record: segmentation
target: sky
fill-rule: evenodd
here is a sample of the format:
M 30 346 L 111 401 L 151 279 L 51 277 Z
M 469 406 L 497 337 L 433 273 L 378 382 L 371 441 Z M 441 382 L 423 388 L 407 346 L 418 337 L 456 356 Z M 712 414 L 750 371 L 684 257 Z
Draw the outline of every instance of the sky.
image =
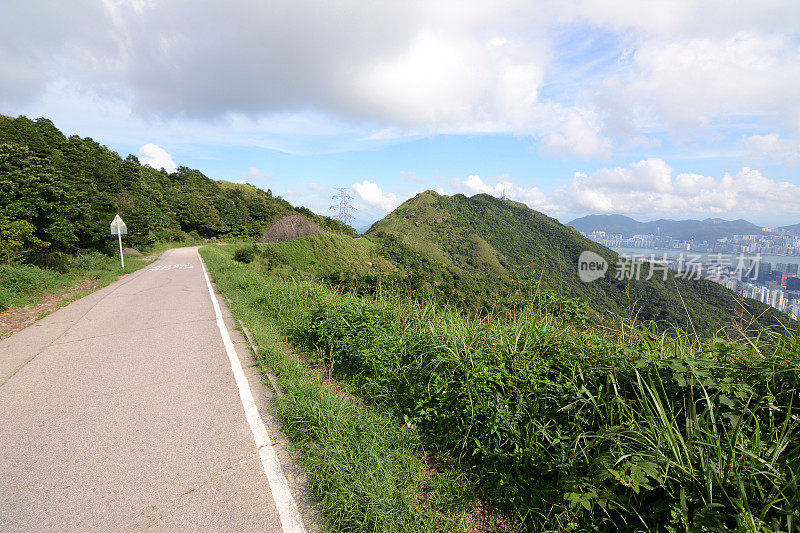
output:
M 659 218 L 744 218 L 767 227 L 800 223 L 800 3 L 794 0 L 722 1 L 421 1 L 173 1 L 135 0 L 73 1 L 3 0 L 0 9 L 0 114 L 48 118 L 67 135 L 88 136 L 124 156 L 131 154 L 155 168 L 195 167 L 211 178 L 250 183 L 321 214 L 329 214 L 335 187 L 349 187 L 356 207 L 354 226 L 362 230 L 416 193 L 429 189 L 445 194 L 502 194 L 565 222 L 581 215 L 619 213 L 644 221 Z

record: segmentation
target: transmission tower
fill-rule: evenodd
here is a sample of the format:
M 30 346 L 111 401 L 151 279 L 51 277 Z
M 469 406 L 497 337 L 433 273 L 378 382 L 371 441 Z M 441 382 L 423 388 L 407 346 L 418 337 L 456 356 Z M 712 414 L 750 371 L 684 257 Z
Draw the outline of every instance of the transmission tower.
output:
M 338 214 L 336 217 L 342 222 L 349 225 L 353 218 L 352 211 L 357 209 L 349 202 L 354 199 L 349 193 L 349 188 L 333 188 L 340 192 L 331 198 L 339 202 L 329 207 L 332 210 L 338 210 Z

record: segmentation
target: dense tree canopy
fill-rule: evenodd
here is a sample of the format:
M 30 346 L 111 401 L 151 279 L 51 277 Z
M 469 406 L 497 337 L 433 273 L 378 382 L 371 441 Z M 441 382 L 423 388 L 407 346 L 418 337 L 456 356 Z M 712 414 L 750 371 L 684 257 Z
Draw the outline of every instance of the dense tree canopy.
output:
M 17 236 L 16 246 L 28 250 L 44 246 L 54 251 L 71 252 L 81 249 L 101 249 L 111 245 L 108 228 L 109 221 L 118 213 L 127 223 L 130 243 L 135 246 L 149 244 L 159 240 L 174 240 L 189 235 L 200 237 L 229 236 L 251 238 L 260 236 L 264 229 L 284 214 L 297 211 L 329 230 L 354 234 L 353 229 L 337 221 L 316 215 L 305 208 L 295 208 L 281 198 L 252 186 L 211 180 L 199 171 L 181 166 L 172 174 L 141 165 L 134 155 L 124 158 L 89 138 L 66 137 L 47 119 L 10 118 L 0 115 L 0 212 L 5 218 L 6 235 L 11 235 L 11 223 Z M 24 221 L 35 227 L 33 234 L 20 245 Z

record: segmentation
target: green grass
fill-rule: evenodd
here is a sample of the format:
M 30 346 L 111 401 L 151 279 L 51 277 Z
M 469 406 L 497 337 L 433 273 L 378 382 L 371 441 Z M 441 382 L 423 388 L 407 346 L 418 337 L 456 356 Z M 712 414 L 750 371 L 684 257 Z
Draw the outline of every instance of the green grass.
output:
M 308 319 L 299 318 L 292 337 L 297 344 L 318 352 L 340 377 L 354 383 L 362 395 L 418 428 L 423 444 L 455 459 L 478 474 L 483 490 L 528 529 L 560 531 L 591 526 L 602 530 L 722 531 L 738 527 L 758 531 L 787 531 L 800 515 L 800 349 L 795 336 L 773 340 L 770 350 L 720 340 L 692 342 L 683 334 L 669 335 L 640 330 L 628 343 L 534 309 L 516 320 L 470 318 L 431 306 L 420 306 L 401 301 L 376 301 L 338 297 L 317 301 Z
M 121 275 L 134 271 L 144 266 L 147 262 L 128 256 L 126 260 L 126 269 L 122 269 L 118 258 L 112 258 L 96 252 L 77 256 L 69 259 L 65 269 L 61 272 L 31 265 L 5 264 L 0 265 L 0 309 L 29 305 L 38 301 L 43 294 L 60 291 L 67 288 L 79 280 L 88 279 L 97 280 L 102 287 L 114 281 Z
M 404 425 L 410 429 L 408 446 L 451 460 L 452 472 L 467 472 L 489 503 L 502 509 L 511 525 L 530 530 L 719 531 L 791 531 L 800 516 L 800 345 L 795 331 L 737 344 L 720 338 L 699 339 L 677 330 L 661 333 L 638 326 L 622 334 L 596 328 L 582 318 L 586 309 L 534 296 L 523 311 L 512 317 L 474 317 L 439 306 L 418 304 L 401 297 L 357 298 L 334 293 L 321 284 L 265 276 L 257 268 L 230 262 L 228 249 L 203 251 L 224 292 L 238 294 L 234 313 L 242 313 L 248 326 L 273 323 L 273 340 L 259 339 L 259 344 L 279 341 L 285 335 L 295 347 L 315 358 L 377 410 L 383 421 L 372 425 L 360 422 L 376 442 L 391 443 Z M 414 473 L 392 453 L 383 468 L 405 470 L 383 486 L 370 478 L 377 468 L 369 455 L 348 457 L 352 445 L 368 448 L 356 434 L 351 440 L 345 417 L 306 389 L 300 390 L 291 408 L 281 407 L 315 477 L 315 489 L 329 516 L 348 515 L 335 523 L 348 530 L 378 530 L 371 509 L 352 494 L 400 505 Z M 365 487 L 380 487 L 379 494 L 364 495 Z M 384 493 L 394 482 L 397 494 Z
M 457 469 L 447 469 L 432 476 L 424 476 L 427 465 L 416 431 L 379 409 L 360 402 L 354 403 L 342 394 L 323 386 L 320 374 L 304 367 L 288 351 L 284 341 L 287 333 L 308 314 L 312 302 L 330 297 L 330 293 L 315 283 L 264 277 L 256 268 L 230 260 L 234 247 L 204 247 L 201 252 L 219 291 L 229 297 L 233 314 L 247 326 L 259 348 L 259 363 L 270 369 L 278 378 L 284 394 L 277 402 L 279 413 L 286 422 L 285 432 L 302 453 L 302 460 L 310 475 L 312 490 L 331 531 L 456 531 L 468 529 L 473 496 L 468 478 Z M 299 246 L 284 246 L 286 257 L 303 257 L 310 244 L 301 242 Z
M 135 271 L 150 263 L 140 256 L 125 255 L 125 269 L 121 267 L 119 255 L 108 256 L 98 252 L 91 252 L 71 256 L 60 254 L 49 254 L 38 259 L 41 266 L 15 263 L 10 264 L 0 263 L 0 310 L 12 307 L 26 306 L 38 302 L 44 294 L 62 291 L 78 281 L 87 279 L 96 280 L 101 288 L 117 280 L 122 275 Z M 176 243 L 160 242 L 144 250 L 144 256 L 159 256 L 166 250 L 177 247 L 205 244 L 202 240 Z M 90 292 L 82 292 L 71 296 L 60 303 L 64 305 Z
M 322 233 L 295 239 L 291 241 L 257 245 L 262 255 L 257 263 L 261 268 L 285 277 L 302 275 L 312 277 L 323 277 L 344 272 L 350 272 L 360 274 L 389 274 L 398 270 L 391 262 L 371 252 L 373 245 L 368 239 L 357 239 L 347 236 Z
M 700 335 L 711 337 L 721 328 L 730 324 L 739 313 L 740 304 L 733 292 L 711 281 L 682 279 L 670 274 L 665 281 L 658 273 L 649 279 L 649 266 L 643 266 L 641 279 L 626 280 L 619 276 L 616 253 L 586 238 L 555 220 L 518 203 L 481 194 L 468 198 L 462 195 L 441 196 L 432 191 L 426 191 L 405 202 L 371 229 L 368 236 L 388 247 L 394 261 L 414 273 L 425 277 L 440 295 L 464 309 L 489 313 L 497 310 L 500 297 L 512 287 L 515 268 L 522 268 L 540 282 L 542 288 L 569 298 L 579 298 L 612 322 L 619 316 L 638 315 L 641 319 L 657 322 L 665 331 L 675 324 L 686 330 L 696 329 Z M 597 253 L 609 263 L 609 273 L 591 284 L 579 280 L 577 266 L 580 253 L 588 250 Z M 745 299 L 746 314 L 758 317 L 757 324 L 767 326 L 791 324 L 787 315 L 751 299 Z M 405 259 L 415 254 L 420 255 L 423 263 Z

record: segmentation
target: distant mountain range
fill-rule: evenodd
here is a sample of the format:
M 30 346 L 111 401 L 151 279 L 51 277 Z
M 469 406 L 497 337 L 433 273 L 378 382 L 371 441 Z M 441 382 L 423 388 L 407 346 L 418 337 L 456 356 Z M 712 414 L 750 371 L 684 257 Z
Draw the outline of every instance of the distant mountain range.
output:
M 622 215 L 590 215 L 575 219 L 567 224 L 582 232 L 602 231 L 613 234 L 621 234 L 625 237 L 630 237 L 637 234 L 667 235 L 679 240 L 712 241 L 727 236 L 737 234 L 747 234 L 756 235 L 764 233 L 762 227 L 745 220 L 741 219 L 731 221 L 718 218 L 707 218 L 703 220 L 679 220 L 661 219 L 650 222 L 640 222 L 632 218 Z M 782 229 L 800 228 L 800 224 L 793 226 L 787 226 Z
M 791 231 L 797 234 L 800 234 L 800 223 L 786 226 L 782 226 L 776 229 Z

